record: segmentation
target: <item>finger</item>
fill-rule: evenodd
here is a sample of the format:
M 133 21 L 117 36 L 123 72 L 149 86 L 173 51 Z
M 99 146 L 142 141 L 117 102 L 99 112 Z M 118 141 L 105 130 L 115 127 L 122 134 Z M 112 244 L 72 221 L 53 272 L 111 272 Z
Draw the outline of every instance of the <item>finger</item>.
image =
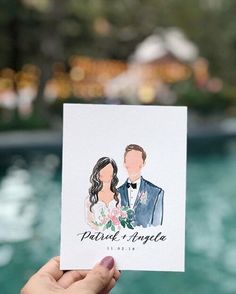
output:
M 112 280 L 114 275 L 115 269 L 115 265 L 113 257 L 109 256 L 103 258 L 101 262 L 94 267 L 87 275 L 83 280 L 75 283 L 70 287 L 68 288 L 72 291 L 69 293 L 79 293 L 84 291 L 87 293 L 96 294 L 94 293 L 99 293 L 108 287 Z
M 60 265 L 60 257 L 58 256 L 56 257 L 54 257 L 39 270 L 36 274 L 46 274 L 54 278 L 56 281 L 62 277 L 63 273 L 64 272 L 59 269 Z
M 54 257 L 46 264 L 33 275 L 29 280 L 21 291 L 22 294 L 41 293 L 48 293 L 49 288 L 53 292 L 63 289 L 57 284 L 56 280 L 63 272 L 59 270 L 59 261 L 60 261 L 59 257 Z
M 57 282 L 58 284 L 59 285 L 65 289 L 69 287 L 75 282 L 79 281 L 85 278 L 89 271 L 80 271 L 72 270 L 74 271 L 69 271 L 65 273 L 64 274 Z M 111 282 L 104 293 L 109 293 L 109 292 L 114 286 L 115 282 L 119 279 L 120 275 L 120 272 L 117 270 L 115 270 L 112 281 Z
M 115 270 L 113 277 L 116 281 L 119 279 L 121 273 L 119 272 L 121 271 Z
M 108 294 L 112 289 L 114 287 L 120 276 L 121 272 L 117 270 L 115 270 L 113 277 L 109 285 L 100 293 L 98 294 Z
M 89 271 L 80 271 L 72 270 L 74 271 L 69 271 L 63 274 L 63 276 L 57 281 L 59 285 L 65 289 L 69 287 L 75 282 L 79 281 L 85 278 Z M 120 275 L 120 272 L 117 270 L 115 270 L 112 281 L 111 282 L 108 287 L 106 292 L 103 293 L 108 293 L 114 286 L 115 282 L 119 279 Z M 114 282 L 113 280 L 114 278 Z
M 74 282 L 79 281 L 85 278 L 88 272 L 89 271 L 80 271 L 72 270 L 74 271 L 69 271 L 65 273 L 64 274 L 58 281 L 58 284 L 65 289 L 72 285 Z
M 108 294 L 112 289 L 115 285 L 116 283 L 116 281 L 113 277 L 112 279 L 108 286 L 98 294 Z

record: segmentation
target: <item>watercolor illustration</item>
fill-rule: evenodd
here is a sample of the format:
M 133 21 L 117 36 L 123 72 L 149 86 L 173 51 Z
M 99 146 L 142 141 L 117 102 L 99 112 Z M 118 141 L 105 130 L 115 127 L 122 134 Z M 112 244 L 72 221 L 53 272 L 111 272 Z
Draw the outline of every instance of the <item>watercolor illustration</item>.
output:
M 132 224 L 134 226 L 141 226 L 145 228 L 152 226 L 162 225 L 163 221 L 163 208 L 164 190 L 143 178 L 141 173 L 144 166 L 147 155 L 143 148 L 140 146 L 135 144 L 131 144 L 126 147 L 124 154 L 124 167 L 127 169 L 128 177 L 124 184 L 118 188 L 119 193 L 121 198 L 121 206 L 127 206 L 133 210 L 134 212 Z
M 117 173 L 118 169 L 116 164 L 114 160 L 108 157 L 101 157 L 97 162 L 93 169 L 92 173 L 90 177 L 91 186 L 89 190 L 89 196 L 86 201 L 87 211 L 87 219 L 88 223 L 93 229 L 103 231 L 107 229 L 114 231 L 120 230 L 123 226 L 133 230 L 132 222 L 133 218 L 133 210 L 127 206 L 121 206 L 121 201 L 119 193 L 117 189 L 118 180 Z
M 90 179 L 91 185 L 89 189 L 89 195 L 86 200 L 87 221 L 91 228 L 101 231 L 108 229 L 115 231 L 125 228 L 132 229 L 137 226 L 147 227 L 161 225 L 163 221 L 163 206 L 164 190 L 143 178 L 141 174 L 147 156 L 145 150 L 140 146 L 135 144 L 131 144 L 126 147 L 124 155 L 124 166 L 128 173 L 128 177 L 124 184 L 117 188 L 118 182 L 118 168 L 116 162 L 112 159 L 108 157 L 103 157 L 98 160 L 93 169 Z
M 80 269 L 88 270 L 93 267 L 94 261 L 99 260 L 104 256 L 113 256 L 116 261 L 119 270 L 164 271 L 183 271 L 185 264 L 185 231 L 187 140 L 187 108 L 180 106 L 105 105 L 89 104 L 69 104 L 64 104 L 63 129 L 62 193 L 61 210 L 61 260 L 60 265 L 62 270 Z

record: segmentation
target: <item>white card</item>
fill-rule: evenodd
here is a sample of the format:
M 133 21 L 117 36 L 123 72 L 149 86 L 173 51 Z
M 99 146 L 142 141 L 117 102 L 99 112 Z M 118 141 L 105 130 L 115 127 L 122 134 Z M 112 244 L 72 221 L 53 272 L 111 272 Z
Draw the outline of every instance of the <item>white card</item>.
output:
M 61 269 L 65 270 L 74 269 L 91 269 L 96 262 L 109 255 L 114 256 L 118 269 L 123 270 L 184 271 L 185 243 L 185 211 L 187 112 L 187 107 L 151 106 L 64 104 L 63 141 L 62 200 L 61 236 Z

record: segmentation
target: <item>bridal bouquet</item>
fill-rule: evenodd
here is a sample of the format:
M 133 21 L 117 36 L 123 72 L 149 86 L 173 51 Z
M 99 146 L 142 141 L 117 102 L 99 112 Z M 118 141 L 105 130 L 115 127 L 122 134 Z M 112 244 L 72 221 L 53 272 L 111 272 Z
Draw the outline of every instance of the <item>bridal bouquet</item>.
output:
M 111 229 L 112 231 L 116 231 L 121 229 L 122 227 L 125 228 L 134 229 L 132 223 L 134 212 L 131 208 L 127 207 L 119 207 L 121 208 L 114 207 L 114 208 L 109 211 L 110 212 L 105 213 L 105 211 L 102 211 L 99 219 L 99 223 L 95 221 L 95 224 L 101 228 L 102 226 L 102 230 Z

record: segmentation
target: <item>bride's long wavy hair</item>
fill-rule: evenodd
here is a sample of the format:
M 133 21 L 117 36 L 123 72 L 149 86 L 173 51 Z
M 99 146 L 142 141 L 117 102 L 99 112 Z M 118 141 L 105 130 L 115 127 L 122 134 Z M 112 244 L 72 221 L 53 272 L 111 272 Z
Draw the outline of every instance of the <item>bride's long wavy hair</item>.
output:
M 114 194 L 114 198 L 116 202 L 116 206 L 118 205 L 119 201 L 118 195 L 118 191 L 116 187 L 119 181 L 117 175 L 118 169 L 116 164 L 114 160 L 108 157 L 101 157 L 97 162 L 93 169 L 92 173 L 90 177 L 91 186 L 89 189 L 89 199 L 91 204 L 90 206 L 90 210 L 92 213 L 92 208 L 98 201 L 98 192 L 102 190 L 103 184 L 101 180 L 100 179 L 100 171 L 109 164 L 111 164 L 113 168 L 113 174 L 110 189 Z

